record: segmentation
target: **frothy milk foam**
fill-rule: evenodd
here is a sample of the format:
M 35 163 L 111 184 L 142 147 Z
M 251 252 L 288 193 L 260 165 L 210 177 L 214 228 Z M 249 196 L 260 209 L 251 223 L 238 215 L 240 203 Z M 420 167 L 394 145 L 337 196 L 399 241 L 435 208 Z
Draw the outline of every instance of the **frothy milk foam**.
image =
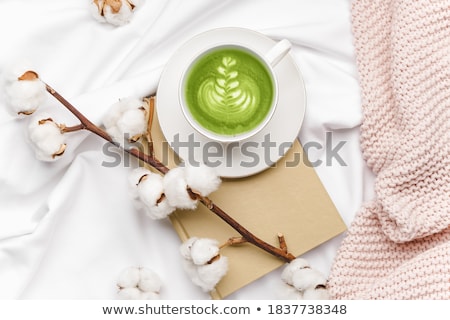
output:
M 259 126 L 265 119 L 271 110 L 274 98 L 274 82 L 270 72 L 262 61 L 252 53 L 244 49 L 230 46 L 213 49 L 196 60 L 186 76 L 184 91 L 185 100 L 193 119 L 204 128 L 216 134 L 232 136 L 248 132 Z

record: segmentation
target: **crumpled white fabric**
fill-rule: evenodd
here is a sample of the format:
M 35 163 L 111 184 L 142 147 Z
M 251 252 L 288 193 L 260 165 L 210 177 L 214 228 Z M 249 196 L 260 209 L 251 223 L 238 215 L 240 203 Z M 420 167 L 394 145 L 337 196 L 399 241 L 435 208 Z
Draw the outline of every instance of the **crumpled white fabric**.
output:
M 232 26 L 254 29 L 274 39 L 288 38 L 293 44 L 292 54 L 300 68 L 306 85 L 307 105 L 304 123 L 299 136 L 302 143 L 309 146 L 311 161 L 323 160 L 322 164 L 315 168 L 347 225 L 363 201 L 372 194 L 371 175 L 364 165 L 359 149 L 360 99 L 350 29 L 349 0 L 264 0 L 228 1 L 200 0 L 145 0 L 129 24 L 119 27 L 98 23 L 89 13 L 89 1 L 71 0 L 2 0 L 0 4 L 0 22 L 2 29 L 1 38 L 0 73 L 16 56 L 30 57 L 37 67 L 39 75 L 95 122 L 99 123 L 107 108 L 118 99 L 127 96 L 144 96 L 155 92 L 164 65 L 175 50 L 195 34 L 217 27 Z M 116 295 L 115 283 L 120 270 L 129 265 L 148 266 L 160 275 L 163 283 L 161 299 L 209 299 L 208 295 L 193 285 L 183 271 L 178 249 L 181 242 L 168 221 L 152 221 L 136 211 L 128 194 L 127 178 L 134 160 L 127 157 L 116 167 L 107 167 L 101 164 L 114 158 L 104 152 L 104 141 L 85 132 L 68 135 L 66 155 L 54 164 L 37 161 L 26 141 L 26 119 L 15 120 L 5 111 L 3 97 L 0 101 L 0 134 L 2 138 L 0 158 L 0 285 L 0 298 L 45 299 L 114 299 Z M 281 270 L 277 270 L 231 295 L 229 299 L 274 299 L 274 286 L 279 283 Z M 313 266 L 327 275 L 341 238 L 337 237 L 304 255 Z M 44 110 L 53 114 L 55 121 L 71 125 L 78 122 L 50 96 Z M 345 142 L 338 152 L 346 166 L 334 159 L 327 166 L 327 138 L 329 152 L 341 142 Z

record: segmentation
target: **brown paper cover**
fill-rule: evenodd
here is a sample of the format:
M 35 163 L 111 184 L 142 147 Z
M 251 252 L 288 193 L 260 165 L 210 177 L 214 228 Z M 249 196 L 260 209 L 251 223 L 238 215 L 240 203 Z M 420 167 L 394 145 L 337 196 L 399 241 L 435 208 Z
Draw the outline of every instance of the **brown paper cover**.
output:
M 278 233 L 284 234 L 290 252 L 295 256 L 299 256 L 317 246 L 347 230 L 345 225 L 314 169 L 310 164 L 299 141 L 295 141 L 288 153 L 273 166 L 258 174 L 249 177 L 234 179 L 224 179 L 219 190 L 210 195 L 211 200 L 255 235 L 274 246 L 278 246 Z M 241 245 L 224 248 L 220 253 L 229 258 L 229 271 L 216 287 L 216 291 L 211 293 L 212 298 L 221 299 L 283 265 L 283 261 L 250 244 Z M 217 239 L 221 243 L 234 236 L 240 236 L 237 232 L 201 204 L 195 211 L 178 210 L 169 217 L 182 242 L 192 236 Z M 152 132 L 156 156 L 165 158 L 168 166 L 173 167 L 177 162 L 177 157 L 170 149 L 162 133 L 156 115 L 153 121 Z

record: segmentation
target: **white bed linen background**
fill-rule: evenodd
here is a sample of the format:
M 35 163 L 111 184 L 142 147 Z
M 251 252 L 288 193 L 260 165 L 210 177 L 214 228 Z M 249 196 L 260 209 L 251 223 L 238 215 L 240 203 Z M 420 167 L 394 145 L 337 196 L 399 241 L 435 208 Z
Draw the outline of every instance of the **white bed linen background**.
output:
M 372 175 L 364 165 L 359 146 L 359 127 L 361 120 L 360 99 L 350 26 L 350 0 L 227 0 L 144 0 L 129 25 L 115 27 L 97 22 L 89 12 L 89 0 L 1 0 L 0 5 L 1 34 L 0 71 L 17 57 L 27 57 L 33 61 L 42 79 L 52 86 L 95 122 L 99 123 L 107 108 L 119 98 L 130 96 L 144 96 L 155 92 L 162 69 L 174 51 L 192 36 L 213 28 L 230 26 L 250 28 L 275 39 L 288 38 L 293 44 L 292 54 L 301 70 L 306 85 L 307 101 L 306 115 L 299 137 L 302 143 L 315 142 L 325 147 L 320 150 L 310 148 L 310 160 L 322 160 L 323 164 L 315 168 L 345 222 L 349 224 L 363 201 L 372 196 Z M 102 152 L 104 141 L 88 133 L 70 134 L 65 157 L 54 163 L 38 162 L 27 144 L 25 130 L 29 119 L 14 119 L 1 107 L 0 114 L 1 155 L 0 161 L 0 299 L 116 299 L 115 279 L 122 269 L 130 265 L 151 267 L 163 280 L 161 299 L 208 299 L 209 295 L 192 285 L 182 269 L 178 250 L 181 242 L 168 221 L 152 221 L 135 210 L 128 195 L 127 175 L 131 169 L 125 162 L 113 168 L 102 167 L 102 161 L 111 161 L 111 157 Z M 231 295 L 228 299 L 275 299 L 281 268 Z M 339 236 L 303 255 L 315 267 L 327 275 L 342 236 Z M 44 109 L 57 121 L 69 125 L 78 123 L 73 116 L 50 96 Z M 326 166 L 326 132 L 332 132 L 331 148 L 345 142 L 339 153 L 347 166 L 343 166 L 334 159 L 331 165 Z

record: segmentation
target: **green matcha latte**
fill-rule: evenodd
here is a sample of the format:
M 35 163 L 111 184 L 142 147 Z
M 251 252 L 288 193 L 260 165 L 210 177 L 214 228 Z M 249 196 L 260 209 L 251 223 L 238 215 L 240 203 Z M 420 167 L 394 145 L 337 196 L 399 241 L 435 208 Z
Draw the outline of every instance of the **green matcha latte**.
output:
M 259 126 L 271 112 L 275 93 L 274 81 L 267 67 L 255 54 L 239 47 L 228 46 L 213 49 L 199 57 L 188 71 L 184 80 L 183 93 L 185 102 L 192 117 L 200 126 L 215 134 L 226 136 L 236 136 L 251 131 Z

